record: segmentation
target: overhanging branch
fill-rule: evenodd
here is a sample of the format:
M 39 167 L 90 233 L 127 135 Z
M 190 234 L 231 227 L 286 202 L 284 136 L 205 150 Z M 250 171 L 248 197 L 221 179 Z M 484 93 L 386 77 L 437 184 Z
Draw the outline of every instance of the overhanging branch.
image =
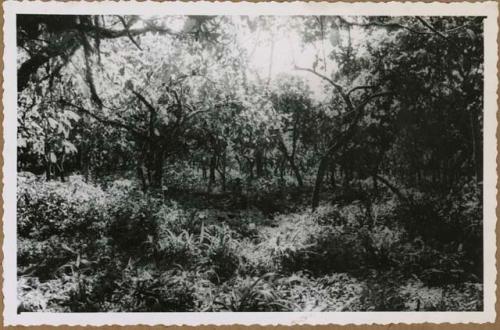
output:
M 441 32 L 436 29 L 428 22 L 421 17 L 420 16 L 416 16 L 417 20 L 418 20 L 426 27 L 434 33 L 445 39 L 448 37 Z
M 295 66 L 295 70 L 309 72 L 326 81 L 334 87 L 341 96 L 345 103 L 349 111 L 353 110 L 354 108 L 350 99 L 348 95 L 344 92 L 344 88 L 339 84 L 333 81 L 333 80 L 326 76 L 312 69 Z
M 63 106 L 71 107 L 78 111 L 91 117 L 101 123 L 107 125 L 115 127 L 124 129 L 130 132 L 136 136 L 143 139 L 147 137 L 139 131 L 134 127 L 126 124 L 120 121 L 104 118 L 81 106 L 75 104 L 61 98 L 58 103 Z

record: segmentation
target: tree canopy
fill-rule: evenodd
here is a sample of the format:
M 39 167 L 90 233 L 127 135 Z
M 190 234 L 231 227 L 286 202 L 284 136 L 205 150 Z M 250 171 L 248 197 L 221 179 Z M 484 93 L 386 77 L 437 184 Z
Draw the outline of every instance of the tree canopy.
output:
M 46 16 L 20 15 L 18 19 L 19 132 L 20 168 L 45 170 L 49 179 L 56 171 L 62 178 L 70 172 L 109 173 L 118 168 L 136 171 L 145 189 L 166 185 L 164 175 L 167 166 L 183 158 L 191 160 L 193 166 L 210 171 L 210 188 L 219 175 L 223 190 L 228 177 L 252 179 L 288 172 L 295 177 L 297 185 L 304 186 L 304 178 L 314 181 L 313 207 L 317 207 L 325 175 L 349 179 L 353 176 L 378 178 L 386 175 L 408 186 L 449 188 L 467 176 L 481 182 L 482 58 L 482 19 L 457 17 L 321 17 L 171 16 L 146 18 L 135 16 Z

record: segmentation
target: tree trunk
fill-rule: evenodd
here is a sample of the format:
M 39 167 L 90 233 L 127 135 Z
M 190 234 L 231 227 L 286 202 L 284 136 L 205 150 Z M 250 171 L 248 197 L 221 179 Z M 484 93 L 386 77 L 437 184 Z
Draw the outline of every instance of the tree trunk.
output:
M 472 137 L 471 141 L 472 145 L 472 156 L 474 169 L 474 173 L 476 182 L 482 181 L 482 158 L 481 160 L 482 152 L 478 149 L 480 149 L 481 143 L 480 139 L 480 134 L 477 121 L 473 112 L 471 110 L 470 117 L 471 132 Z
M 281 181 L 284 181 L 284 177 L 285 169 L 286 159 L 284 159 L 280 162 L 279 169 L 279 173 Z
M 279 144 L 281 148 L 281 150 L 285 158 L 288 162 L 296 178 L 299 187 L 302 188 L 304 184 L 303 185 L 303 180 L 299 169 L 295 162 L 294 155 L 290 155 L 282 138 L 281 136 L 279 139 Z
M 372 177 L 373 189 L 375 193 L 375 195 L 378 195 L 378 182 L 376 176 L 378 174 L 374 173 Z
M 209 193 L 212 192 L 213 186 L 215 182 L 215 177 L 216 163 L 216 156 L 217 155 L 213 154 L 210 160 L 209 169 L 209 176 L 208 189 L 207 189 Z
M 321 189 L 327 168 L 328 167 L 329 157 L 327 156 L 323 156 L 318 167 L 315 184 L 312 199 L 312 210 L 315 211 L 319 204 L 319 200 Z
M 334 165 L 333 164 L 330 168 L 330 184 L 332 188 L 335 188 L 336 184 L 336 166 Z
M 148 170 L 148 166 L 146 165 L 148 160 L 147 150 L 143 149 L 142 150 L 139 155 L 139 157 L 137 161 L 137 174 L 141 182 L 143 192 L 147 192 L 149 188 L 150 184 L 150 180 L 148 176 L 149 175 Z
M 204 159 L 201 165 L 202 172 L 202 176 L 203 180 L 206 180 L 207 178 L 207 170 L 206 165 Z
M 51 165 L 50 160 L 46 160 L 45 165 L 45 169 L 46 179 L 47 181 L 51 180 Z
M 163 176 L 164 153 L 160 149 L 154 156 L 154 161 L 152 171 L 152 183 L 151 181 L 152 186 L 156 188 L 160 188 L 162 186 Z
M 224 149 L 220 163 L 221 169 L 220 174 L 221 178 L 222 192 L 225 192 L 226 190 L 226 152 Z
M 85 182 L 89 182 L 90 176 L 90 169 L 91 165 L 90 163 L 91 161 L 90 156 L 87 150 L 83 148 L 80 152 L 80 166 Z
M 66 181 L 65 176 L 65 171 L 64 164 L 65 158 L 64 153 L 60 158 L 60 159 L 59 163 L 56 163 L 56 166 L 60 181 L 63 182 L 65 182 Z
M 253 181 L 254 177 L 254 169 L 253 171 L 254 166 L 254 162 L 249 160 L 248 159 L 249 174 L 249 178 L 251 182 Z
M 148 190 L 149 185 L 149 181 L 147 177 L 147 170 L 143 163 L 141 162 L 140 161 L 137 165 L 137 173 L 142 185 L 142 189 L 144 193 L 145 192 Z
M 299 169 L 293 160 L 291 160 L 290 165 L 295 176 L 297 181 L 298 186 L 301 188 L 304 186 L 303 180 Z
M 255 154 L 256 173 L 257 178 L 259 178 L 263 176 L 263 154 L 261 150 L 259 149 L 258 149 Z

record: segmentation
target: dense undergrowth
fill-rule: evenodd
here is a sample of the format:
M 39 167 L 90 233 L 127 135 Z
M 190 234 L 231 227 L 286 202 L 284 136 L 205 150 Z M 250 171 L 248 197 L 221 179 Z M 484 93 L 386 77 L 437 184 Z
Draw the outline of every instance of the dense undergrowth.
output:
M 273 195 L 273 206 L 258 200 L 243 203 L 231 196 L 182 196 L 176 199 L 142 193 L 132 181 L 116 180 L 105 188 L 84 182 L 81 177 L 73 176 L 66 182 L 47 182 L 32 175 L 22 174 L 18 180 L 18 293 L 21 311 L 92 312 L 97 311 L 328 311 L 415 310 L 482 310 L 482 305 L 481 222 L 481 205 L 479 197 L 469 185 L 439 201 L 411 192 L 412 201 L 409 207 L 388 192 L 373 202 L 369 215 L 363 203 L 325 203 L 314 212 L 296 202 L 301 196 Z M 195 198 L 206 201 L 194 203 Z

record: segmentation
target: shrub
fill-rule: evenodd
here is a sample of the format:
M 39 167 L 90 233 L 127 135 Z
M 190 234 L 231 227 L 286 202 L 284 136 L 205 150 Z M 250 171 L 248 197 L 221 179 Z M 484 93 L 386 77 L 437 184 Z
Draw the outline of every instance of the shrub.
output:
M 309 237 L 305 243 L 304 248 L 293 251 L 282 258 L 281 265 L 287 271 L 298 271 L 303 269 L 307 269 L 315 274 L 326 274 L 332 272 L 341 272 L 350 270 L 361 267 L 365 263 L 365 259 L 366 254 L 363 246 L 356 232 L 345 231 L 340 227 L 322 228 L 321 232 Z
M 204 187 L 204 182 L 200 177 L 196 175 L 197 171 L 198 170 L 194 169 L 188 161 L 178 161 L 174 164 L 169 164 L 166 170 L 167 174 L 164 180 L 166 185 L 170 188 L 175 190 L 180 191 L 191 189 L 195 189 L 199 187 Z
M 18 232 L 21 237 L 30 237 L 43 240 L 53 235 L 74 237 L 75 234 L 84 237 L 99 236 L 105 224 L 106 217 L 104 200 L 105 196 L 104 192 L 100 189 L 84 182 L 79 176 L 70 177 L 68 182 L 64 183 L 52 181 L 48 182 L 24 178 L 20 176 L 18 182 L 17 200 L 18 222 Z
M 364 248 L 358 234 L 359 229 L 354 225 L 331 225 L 340 217 L 347 220 L 337 208 L 327 207 L 321 207 L 316 212 L 304 211 L 287 217 L 279 229 L 280 233 L 271 234 L 266 245 L 271 249 L 270 253 L 278 264 L 281 271 L 292 272 L 307 270 L 318 275 L 326 274 L 330 272 L 344 271 L 353 268 L 358 268 L 363 264 Z
M 296 268 L 290 269 L 284 269 L 283 264 L 286 264 L 293 254 L 300 250 L 306 250 L 312 246 L 306 242 L 308 238 L 315 235 L 322 228 L 315 223 L 309 211 L 303 211 L 286 216 L 282 215 L 276 217 L 275 222 L 279 225 L 275 227 L 267 228 L 261 232 L 258 244 L 254 246 L 250 245 L 242 252 L 245 259 L 245 271 L 256 275 L 265 273 L 271 271 L 292 271 Z
M 46 280 L 52 278 L 56 270 L 61 266 L 74 257 L 74 254 L 67 245 L 66 245 L 56 236 L 52 236 L 46 240 L 41 241 L 19 238 L 18 243 L 17 258 L 18 256 L 18 271 L 24 274 L 29 274 L 32 276 L 36 276 L 42 280 Z
M 68 312 L 71 310 L 66 305 L 70 298 L 70 292 L 74 289 L 75 283 L 59 279 L 48 281 L 41 283 L 37 277 L 30 277 L 20 276 L 17 282 L 18 312 Z
M 322 226 L 337 226 L 345 224 L 347 219 L 342 215 L 340 210 L 335 206 L 322 206 L 317 209 L 315 217 L 317 223 Z
M 210 282 L 205 280 L 198 273 L 179 269 L 172 269 L 163 273 L 159 273 L 152 269 L 141 268 L 134 270 L 128 270 L 124 272 L 123 279 L 119 282 L 122 289 L 114 299 L 118 304 L 120 311 L 148 312 L 186 312 L 193 311 L 202 306 L 203 302 L 199 301 L 200 294 L 205 290 L 212 290 Z
M 108 228 L 108 232 L 118 250 L 127 253 L 134 254 L 144 252 L 145 244 L 148 240 L 148 237 L 156 237 L 157 229 L 157 225 L 154 216 L 158 207 L 159 201 L 148 197 L 138 191 L 133 190 L 124 197 L 120 196 L 114 196 L 108 200 L 110 218 L 110 222 Z
M 258 239 L 258 227 L 270 223 L 270 220 L 260 211 L 253 208 L 231 212 L 227 212 L 216 210 L 206 210 L 203 212 L 198 213 L 198 217 L 206 224 L 218 224 L 223 223 L 231 228 L 239 238 L 247 238 Z
M 365 230 L 359 237 L 365 240 L 365 249 L 368 253 L 367 260 L 372 267 L 376 267 L 378 269 L 383 269 L 397 265 L 402 256 L 398 252 L 403 242 L 404 231 L 399 228 L 391 229 L 386 226 L 376 226 L 369 230 Z
M 368 311 L 400 311 L 405 309 L 404 303 L 405 303 L 404 299 L 399 292 L 399 286 L 403 281 L 403 277 L 400 273 L 393 271 L 386 271 L 379 274 L 375 269 L 367 278 L 364 284 L 363 289 L 360 295 L 360 309 Z
M 474 272 L 477 276 L 481 276 L 482 272 L 482 255 L 483 216 L 482 193 L 482 187 L 474 182 L 465 182 L 459 189 L 450 192 L 447 196 L 443 206 L 440 211 L 440 215 L 448 225 L 449 229 L 446 236 L 454 242 L 457 242 L 454 249 L 463 251 L 465 259 L 473 262 L 469 265 L 464 265 L 469 271 Z
M 234 237 L 235 233 L 225 225 L 219 226 L 212 225 L 202 230 L 200 234 L 201 252 L 206 260 L 201 262 L 210 268 L 215 276 L 216 277 L 211 279 L 217 283 L 219 283 L 226 281 L 234 275 L 240 264 L 240 257 L 238 251 L 238 242 Z
M 202 213 L 195 210 L 186 210 L 180 207 L 178 203 L 174 202 L 171 202 L 160 206 L 154 216 L 158 227 L 158 234 L 160 237 L 169 234 L 169 232 L 179 234 L 184 231 L 194 234 L 198 234 L 201 229 L 202 223 L 205 219 L 205 217 Z
M 362 290 L 361 283 L 346 274 L 336 274 L 315 278 L 303 272 L 298 272 L 285 277 L 276 273 L 267 273 L 259 276 L 247 277 L 238 277 L 224 284 L 216 296 L 214 302 L 217 311 L 293 311 L 297 312 L 340 311 L 355 309 L 359 304 L 358 298 Z
M 140 189 L 136 182 L 126 179 L 119 180 L 115 180 L 110 184 L 106 190 L 107 195 L 113 199 L 117 200 L 121 200 L 125 199 L 132 194 L 139 191 Z
M 270 273 L 259 277 L 248 277 L 242 278 L 238 277 L 233 281 L 223 286 L 222 291 L 214 300 L 214 304 L 218 306 L 224 311 L 230 311 L 245 312 L 250 311 L 254 312 L 263 311 L 280 311 L 292 309 L 289 301 L 285 297 L 284 293 L 277 287 L 277 283 L 273 279 L 274 274 Z
M 448 285 L 438 288 L 431 288 L 427 287 L 420 281 L 412 279 L 400 288 L 399 293 L 405 300 L 405 309 L 416 311 L 479 311 L 483 310 L 483 288 L 481 284 L 465 283 L 458 286 Z
M 155 258 L 158 264 L 167 266 L 180 265 L 184 266 L 189 265 L 196 264 L 199 251 L 194 235 L 184 230 L 179 234 L 175 234 L 174 232 L 168 231 L 162 235 L 155 244 L 154 251 Z
M 293 311 L 308 312 L 317 311 L 338 311 L 355 310 L 359 303 L 359 297 L 361 293 L 362 287 L 360 282 L 347 274 L 343 273 L 338 273 L 315 278 L 303 272 L 297 272 L 288 277 L 284 277 L 279 279 L 281 290 L 287 293 L 287 299 L 295 303 Z

